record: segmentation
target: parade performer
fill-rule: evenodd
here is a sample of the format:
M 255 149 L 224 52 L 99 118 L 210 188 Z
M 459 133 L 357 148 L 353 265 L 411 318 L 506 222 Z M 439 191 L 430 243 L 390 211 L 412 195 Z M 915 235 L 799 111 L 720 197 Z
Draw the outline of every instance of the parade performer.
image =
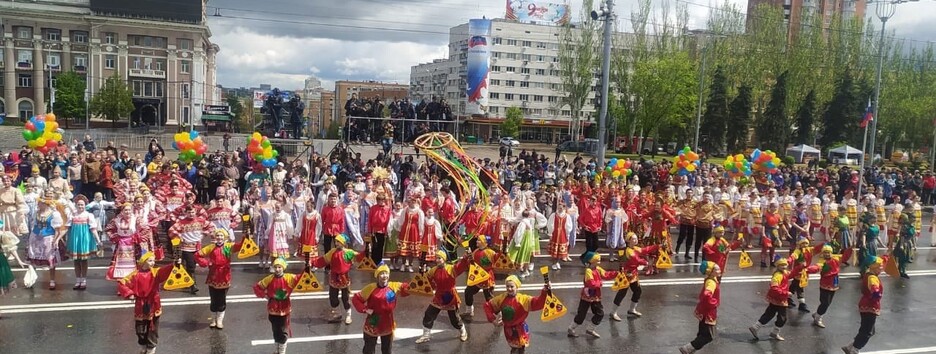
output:
M 402 219 L 403 211 L 404 210 L 403 203 L 399 202 L 394 202 L 390 217 L 389 224 L 387 228 L 387 236 L 383 251 L 383 256 L 389 258 L 391 270 L 404 269 L 404 264 L 402 258 L 400 255 L 400 246 L 399 229 L 397 222 Z
M 471 257 L 470 259 L 475 265 L 480 267 L 488 273 L 492 275 L 489 279 L 476 285 L 466 286 L 464 293 L 466 309 L 462 312 L 462 316 L 470 318 L 474 316 L 474 297 L 479 291 L 483 294 L 485 301 L 489 301 L 493 296 L 493 292 L 495 283 L 494 276 L 494 265 L 504 254 L 489 248 L 489 243 L 490 237 L 485 237 L 479 236 L 476 250 L 470 253 Z
M 155 354 L 158 340 L 159 319 L 162 313 L 161 302 L 159 293 L 161 284 L 167 280 L 171 274 L 174 264 L 169 264 L 155 269 L 155 255 L 151 252 L 146 252 L 137 261 L 137 269 L 121 279 L 118 284 L 118 292 L 120 296 L 134 301 L 134 308 L 135 330 L 142 353 L 149 354 Z
M 568 337 L 578 337 L 575 329 L 585 321 L 589 308 L 593 314 L 591 324 L 585 332 L 595 338 L 600 338 L 600 335 L 596 332 L 596 328 L 602 321 L 604 314 L 601 299 L 601 290 L 604 280 L 611 280 L 617 277 L 618 271 L 607 271 L 600 267 L 600 255 L 594 252 L 587 252 L 581 256 L 582 263 L 586 266 L 584 280 L 584 286 L 581 292 L 577 313 L 568 329 Z
M 697 204 L 692 197 L 692 189 L 687 189 L 685 192 L 685 198 L 677 203 L 676 207 L 679 217 L 679 233 L 674 253 L 679 254 L 679 249 L 685 240 L 686 244 L 686 250 L 684 255 L 686 259 L 689 259 L 689 255 L 690 249 L 693 243 L 693 239 L 695 232 L 695 220 L 696 216 Z
M 820 274 L 820 296 L 819 294 L 820 303 L 816 312 L 812 315 L 813 319 L 813 325 L 822 328 L 826 328 L 821 318 L 827 311 L 839 287 L 839 279 L 840 263 L 839 259 L 833 256 L 833 249 L 831 245 L 826 244 L 821 246 L 821 255 L 816 265 L 810 266 L 809 272 L 815 273 L 817 269 Z
M 367 227 L 366 232 L 367 237 L 365 241 L 370 248 L 369 256 L 375 264 L 379 264 L 383 258 L 388 234 L 388 230 L 390 226 L 392 210 L 390 204 L 392 201 L 387 198 L 388 194 L 380 193 L 376 197 L 376 203 L 370 207 Z
M 698 331 L 695 339 L 689 343 L 679 348 L 681 354 L 691 354 L 701 349 L 706 345 L 714 340 L 716 330 L 717 316 L 717 310 L 720 303 L 720 287 L 721 269 L 717 264 L 707 261 L 702 261 L 700 265 L 700 270 L 705 276 L 702 289 L 699 295 L 699 300 L 694 312 L 696 317 L 699 321 Z
M 557 212 L 553 213 L 547 222 L 547 232 L 550 236 L 548 247 L 550 256 L 554 262 L 551 267 L 554 271 L 561 269 L 560 262 L 568 257 L 569 253 L 569 237 L 573 232 L 574 226 L 572 216 L 567 213 L 564 203 L 558 203 Z
M 63 217 L 55 208 L 55 199 L 54 195 L 51 191 L 44 194 L 44 198 L 39 201 L 39 207 L 34 219 L 30 221 L 31 227 L 28 244 L 27 259 L 33 266 L 48 267 L 49 271 L 49 290 L 56 290 L 55 277 L 56 273 L 55 269 L 57 264 L 61 259 L 59 252 L 62 231 L 62 227 L 64 223 Z
M 533 268 L 532 258 L 534 253 L 538 253 L 539 245 L 536 229 L 542 225 L 538 225 L 536 216 L 534 215 L 535 211 L 527 209 L 522 212 L 522 218 L 516 227 L 510 247 L 508 251 L 508 256 L 513 263 L 519 265 L 521 270 L 521 279 L 529 276 L 530 272 Z
M 294 228 L 290 214 L 283 210 L 283 206 L 278 202 L 273 202 L 273 212 L 270 226 L 267 230 L 268 234 L 266 239 L 267 245 L 266 249 L 269 253 L 269 257 L 271 262 L 276 259 L 281 258 L 287 259 L 290 255 L 289 248 L 289 240 L 295 238 Z
M 873 259 L 877 254 L 877 241 L 880 233 L 880 229 L 876 219 L 876 215 L 873 210 L 867 209 L 861 216 L 861 224 L 859 228 L 859 236 L 857 240 L 858 248 L 858 264 L 862 273 L 869 264 L 869 260 Z
M 445 229 L 445 234 L 449 235 L 453 239 L 442 242 L 442 246 L 445 250 L 450 258 L 454 259 L 457 255 L 457 241 L 455 240 L 456 230 L 456 218 L 460 209 L 460 206 L 453 193 L 448 185 L 443 185 L 441 189 L 441 194 L 442 201 L 440 204 L 439 216 Z
M 695 260 L 700 260 L 699 255 L 703 243 L 711 236 L 713 224 L 718 207 L 718 206 L 713 203 L 713 196 L 708 193 L 704 193 L 702 202 L 697 205 L 697 209 L 695 215 L 695 238 L 693 246 Z
M 134 271 L 135 267 L 135 255 L 139 244 L 137 227 L 136 216 L 130 204 L 126 204 L 123 209 L 105 228 L 105 234 L 110 237 L 110 241 L 114 246 L 114 254 L 111 264 L 107 273 L 107 279 L 110 280 L 118 281 Z
M 757 239 L 763 242 L 764 230 L 763 208 L 755 193 L 751 193 L 752 197 L 751 204 L 748 215 L 749 217 L 748 225 L 749 225 L 747 237 L 746 248 L 750 248 L 753 247 L 751 239 Z
M 828 239 L 825 235 L 823 224 L 824 220 L 824 214 L 821 205 L 821 199 L 817 198 L 812 198 L 810 201 L 810 205 L 808 210 L 809 224 L 810 226 L 808 234 L 810 239 L 814 239 L 816 230 L 820 230 L 823 241 L 828 241 Z
M 886 244 L 888 249 L 892 249 L 894 243 L 897 242 L 899 233 L 901 229 L 901 216 L 903 213 L 904 205 L 899 203 L 900 195 L 895 195 L 895 202 L 887 220 L 888 220 L 887 232 L 886 237 L 887 237 Z
M 442 226 L 435 217 L 435 212 L 431 209 L 426 211 L 425 223 L 423 226 L 422 237 L 420 242 L 421 268 L 425 269 L 429 267 L 429 263 L 434 263 L 439 243 L 443 242 L 443 235 Z M 446 252 L 447 256 L 450 252 Z
M 3 222 L 3 231 L 9 231 L 18 236 L 26 235 L 29 231 L 25 216 L 28 210 L 23 194 L 19 189 L 12 185 L 12 178 L 8 175 L 3 175 L 0 179 L 2 182 L 2 188 L 0 188 L 0 218 Z
M 832 225 L 830 232 L 831 235 L 835 235 L 832 242 L 833 248 L 838 248 L 839 253 L 842 254 L 842 262 L 844 266 L 848 266 L 852 254 L 851 235 L 851 223 L 850 219 L 847 215 L 847 207 L 841 204 L 838 208 L 838 214 L 836 218 L 831 221 Z
M 97 231 L 97 236 L 100 240 L 103 232 L 103 226 L 108 225 L 107 210 L 115 208 L 115 203 L 103 200 L 103 195 L 100 193 L 94 193 L 94 200 L 86 205 L 86 210 L 90 212 L 94 217 L 98 225 L 100 226 Z
M 792 263 L 792 268 L 799 271 L 791 275 L 794 279 L 790 286 L 790 291 L 791 295 L 796 295 L 798 302 L 794 302 L 792 296 L 788 301 L 788 305 L 791 309 L 798 303 L 798 308 L 800 312 L 809 313 L 810 311 L 805 301 L 805 290 L 808 283 L 808 274 L 819 272 L 819 268 L 811 267 L 813 255 L 821 252 L 824 245 L 820 244 L 815 246 L 810 246 L 810 241 L 805 237 L 802 236 L 797 240 L 795 248 L 790 255 L 789 262 Z
M 335 192 L 328 195 L 326 205 L 322 207 L 321 213 L 323 228 L 323 247 L 322 251 L 326 253 L 332 249 L 333 243 L 337 236 L 344 234 L 346 230 L 344 208 L 338 204 L 338 196 Z
M 169 231 L 170 239 L 179 239 L 181 255 L 185 269 L 190 275 L 194 273 L 196 265 L 196 253 L 201 247 L 201 243 L 204 237 L 209 236 L 213 234 L 214 228 L 211 223 L 204 219 L 197 216 L 195 209 L 189 206 L 185 208 L 186 215 L 184 219 L 180 220 L 173 224 Z M 200 290 L 194 284 L 189 288 L 190 294 L 194 294 Z
M 703 260 L 711 262 L 719 266 L 720 274 L 724 274 L 728 257 L 729 251 L 738 249 L 742 245 L 743 239 L 740 234 L 735 241 L 729 242 L 725 237 L 725 228 L 720 226 L 715 228 L 712 237 L 707 240 L 703 245 L 702 250 L 703 256 Z
M 624 273 L 627 278 L 628 286 L 617 291 L 614 298 L 612 311 L 610 316 L 611 320 L 620 322 L 621 320 L 617 313 L 619 307 L 626 296 L 628 289 L 632 289 L 631 303 L 627 313 L 629 316 L 640 317 L 643 315 L 637 310 L 638 303 L 642 294 L 642 289 L 639 282 L 638 273 L 639 266 L 649 266 L 648 258 L 661 251 L 659 245 L 652 245 L 644 247 L 639 247 L 637 235 L 631 232 L 627 235 L 626 247 L 620 260 L 620 271 Z
M 761 268 L 766 268 L 768 264 L 773 262 L 777 248 L 782 247 L 781 234 L 781 216 L 779 212 L 779 205 L 775 202 L 770 202 L 768 210 L 764 212 L 763 219 L 763 225 L 761 237 L 761 247 L 760 264 Z
M 582 233 L 586 243 L 586 251 L 596 252 L 598 249 L 598 233 L 602 227 L 602 206 L 597 202 L 598 198 L 596 194 L 591 194 L 586 196 L 582 194 L 575 195 L 580 202 L 578 209 L 578 223 L 581 228 Z
M 413 267 L 414 259 L 419 256 L 420 247 L 423 237 L 423 233 L 425 222 L 425 216 L 423 211 L 419 206 L 419 199 L 411 197 L 408 201 L 408 206 L 402 213 L 396 223 L 399 232 L 400 252 L 400 256 L 405 259 L 405 267 L 408 272 L 413 272 Z
M 544 286 L 540 294 L 535 297 L 524 294 L 518 292 L 522 284 L 517 276 L 511 275 L 505 280 L 506 292 L 498 295 L 485 303 L 484 309 L 488 321 L 497 324 L 502 324 L 506 340 L 511 349 L 511 354 L 523 354 L 530 343 L 529 329 L 526 320 L 530 312 L 543 310 L 550 287 L 548 281 Z
M 909 279 L 906 269 L 907 264 L 911 261 L 914 252 L 913 245 L 913 240 L 917 232 L 914 226 L 914 218 L 912 213 L 903 213 L 900 218 L 901 225 L 897 239 L 894 244 L 893 253 L 896 257 L 900 278 Z
M 396 308 L 398 297 L 408 297 L 408 283 L 390 282 L 389 277 L 390 270 L 385 264 L 381 264 L 374 273 L 377 282 L 366 285 L 360 292 L 355 294 L 352 300 L 355 310 L 366 315 L 363 328 L 364 336 L 363 354 L 375 354 L 378 337 L 381 342 L 381 353 L 388 354 L 392 353 L 393 333 L 396 327 L 394 319 L 394 312 Z
M 66 226 L 68 226 L 67 243 L 68 251 L 74 261 L 74 266 L 76 281 L 73 290 L 85 290 L 87 283 L 88 260 L 96 254 L 101 244 L 99 236 L 97 221 L 91 213 L 85 210 L 87 199 L 84 195 L 79 195 L 75 197 L 76 213 L 67 221 Z
M 847 354 L 858 354 L 860 349 L 864 347 L 875 332 L 875 326 L 876 320 L 881 311 L 881 301 L 884 290 L 879 278 L 884 263 L 886 263 L 886 257 L 876 257 L 870 261 L 870 266 L 866 272 L 862 275 L 861 288 L 861 297 L 858 303 L 858 307 L 861 320 L 858 332 L 852 343 L 841 349 Z
M 622 249 L 626 247 L 625 242 L 625 234 L 627 230 L 629 218 L 627 211 L 621 208 L 619 197 L 613 197 L 610 203 L 610 208 L 605 209 L 604 220 L 606 235 L 606 244 L 609 249 L 612 250 L 611 261 L 614 261 L 616 257 L 613 253 L 618 249 Z
M 231 285 L 231 257 L 240 251 L 243 241 L 236 243 L 230 242 L 230 236 L 227 230 L 218 228 L 214 232 L 214 243 L 201 248 L 196 255 L 196 260 L 199 266 L 210 268 L 205 282 L 209 286 L 210 308 L 213 317 L 208 327 L 220 329 L 224 328 L 223 321 L 225 316 L 227 291 Z
M 452 326 L 459 330 L 459 339 L 463 342 L 467 341 L 468 335 L 466 328 L 457 312 L 461 303 L 455 287 L 457 277 L 466 271 L 471 260 L 471 252 L 467 252 L 465 256 L 453 265 L 446 264 L 447 259 L 444 251 L 437 251 L 434 267 L 429 270 L 426 275 L 433 287 L 434 291 L 433 297 L 425 312 L 423 319 L 423 335 L 416 340 L 417 344 L 429 342 L 431 338 L 431 331 L 435 321 L 441 311 L 446 311 Z
M 775 262 L 776 269 L 772 276 L 769 289 L 766 297 L 768 302 L 768 306 L 764 313 L 749 329 L 755 339 L 758 339 L 758 329 L 766 325 L 770 320 L 776 316 L 775 325 L 769 337 L 779 341 L 785 340 L 780 334 L 781 329 L 787 321 L 788 298 L 790 293 L 789 288 L 793 273 L 788 270 L 789 263 L 786 258 L 781 258 Z
M 331 249 L 323 256 L 315 258 L 312 262 L 312 266 L 320 268 L 329 267 L 329 302 L 332 310 L 330 314 L 329 323 L 336 323 L 341 321 L 342 315 L 338 310 L 339 302 L 338 294 L 341 293 L 341 304 L 343 304 L 346 312 L 344 319 L 345 325 L 350 325 L 352 321 L 351 316 L 351 304 L 349 301 L 351 280 L 348 274 L 354 262 L 359 262 L 367 255 L 355 251 L 346 247 L 347 243 L 347 237 L 343 235 L 339 235 L 334 238 L 335 244 L 335 248 Z
M 267 307 L 268 317 L 272 330 L 277 354 L 285 354 L 287 345 L 287 336 L 291 335 L 290 322 L 291 305 L 290 296 L 294 289 L 299 283 L 300 275 L 285 273 L 286 265 L 286 260 L 279 258 L 273 261 L 274 273 L 267 276 L 254 285 L 253 289 L 256 296 L 268 300 Z
M 156 211 L 150 209 L 147 205 L 144 195 L 136 195 L 134 199 L 132 208 L 136 216 L 136 220 L 138 228 L 138 233 L 137 237 L 143 252 L 152 250 L 156 253 L 157 261 L 163 257 L 162 252 L 156 252 L 157 242 L 154 231 L 158 228 L 160 218 Z M 176 209 L 179 211 L 185 209 Z
M 301 228 L 299 234 L 299 254 L 303 256 L 308 264 L 312 258 L 318 257 L 318 244 L 322 236 L 322 219 L 315 207 L 315 202 L 312 198 L 306 201 L 305 212 L 300 221 Z
M 652 210 L 650 213 L 650 231 L 649 238 L 645 244 L 650 245 L 659 245 L 666 253 L 672 253 L 672 244 L 669 235 L 669 225 L 678 223 L 678 221 L 675 216 L 675 211 L 670 208 L 666 201 L 664 196 L 658 194 Z M 648 260 L 648 264 L 645 266 L 647 275 L 657 274 L 658 270 L 656 267 L 656 257 L 652 256 Z
M 233 241 L 234 233 L 234 229 L 236 229 L 240 221 L 241 215 L 231 205 L 232 201 L 228 199 L 228 196 L 223 193 L 218 193 L 212 203 L 211 207 L 206 210 L 208 221 L 216 228 L 224 229 L 231 238 L 229 241 Z

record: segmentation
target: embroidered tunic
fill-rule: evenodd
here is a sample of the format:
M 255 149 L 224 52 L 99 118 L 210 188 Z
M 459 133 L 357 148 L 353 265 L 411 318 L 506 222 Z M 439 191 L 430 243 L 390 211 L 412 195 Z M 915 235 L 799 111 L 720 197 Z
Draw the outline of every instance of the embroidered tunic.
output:
M 513 296 L 503 293 L 496 296 L 489 301 L 485 303 L 484 307 L 486 316 L 489 322 L 494 322 L 496 314 L 500 313 L 503 324 L 504 334 L 510 348 L 524 348 L 528 346 L 530 341 L 529 330 L 526 319 L 531 312 L 542 310 L 545 304 L 547 296 L 547 292 L 544 288 L 539 295 L 535 297 L 520 293 Z
M 394 312 L 397 305 L 397 298 L 408 296 L 408 284 L 397 282 L 388 282 L 387 286 L 383 287 L 379 287 L 376 283 L 372 283 L 366 286 L 359 292 L 354 294 L 351 300 L 354 307 L 358 312 L 365 313 L 368 309 L 373 310 L 371 314 L 366 315 L 363 327 L 363 330 L 366 335 L 377 337 L 393 334 L 396 327 L 394 319 Z

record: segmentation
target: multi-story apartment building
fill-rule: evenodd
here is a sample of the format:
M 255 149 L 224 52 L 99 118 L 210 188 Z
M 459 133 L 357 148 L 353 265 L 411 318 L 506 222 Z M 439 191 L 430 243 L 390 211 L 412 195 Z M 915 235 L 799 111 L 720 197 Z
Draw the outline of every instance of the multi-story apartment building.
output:
M 810 22 L 808 18 L 812 16 L 819 16 L 822 20 L 823 30 L 828 30 L 831 26 L 831 22 L 835 17 L 864 19 L 868 0 L 748 0 L 748 11 L 747 24 L 749 28 L 758 20 L 757 16 L 749 15 L 755 13 L 755 8 L 763 4 L 781 7 L 784 15 L 784 24 L 787 28 L 788 37 L 791 41 L 797 33 L 809 30 Z
M 220 89 L 216 87 L 216 56 L 220 48 L 210 41 L 211 33 L 206 21 L 204 0 L 174 0 L 171 7 L 158 0 L 57 0 L 23 1 L 0 0 L 0 27 L 2 34 L 0 65 L 2 69 L 0 112 L 6 112 L 7 118 L 23 118 L 46 113 L 55 79 L 60 73 L 73 71 L 84 76 L 87 82 L 87 97 L 92 97 L 101 89 L 106 79 L 116 74 L 132 89 L 135 109 L 130 116 L 131 120 L 152 125 L 200 125 L 203 106 L 221 104 Z

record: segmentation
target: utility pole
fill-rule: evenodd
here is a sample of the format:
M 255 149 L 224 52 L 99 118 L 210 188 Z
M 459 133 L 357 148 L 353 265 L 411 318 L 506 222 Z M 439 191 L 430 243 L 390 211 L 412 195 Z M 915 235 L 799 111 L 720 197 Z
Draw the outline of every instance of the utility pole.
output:
M 693 146 L 693 151 L 698 153 L 699 149 L 699 143 L 700 125 L 702 117 L 702 110 L 704 91 L 704 83 L 706 63 L 706 57 L 707 43 L 705 43 L 702 49 L 701 54 L 702 58 L 701 63 L 699 81 L 699 91 L 697 103 L 697 116 L 695 122 L 695 134 Z
M 598 124 L 598 150 L 597 163 L 600 169 L 604 164 L 606 148 L 606 125 L 608 118 L 608 100 L 609 82 L 611 51 L 611 43 L 613 27 L 615 17 L 613 13 L 614 0 L 606 0 L 604 5 L 600 10 L 591 12 L 591 18 L 594 20 L 602 19 L 604 21 L 602 71 L 601 82 L 601 103 Z

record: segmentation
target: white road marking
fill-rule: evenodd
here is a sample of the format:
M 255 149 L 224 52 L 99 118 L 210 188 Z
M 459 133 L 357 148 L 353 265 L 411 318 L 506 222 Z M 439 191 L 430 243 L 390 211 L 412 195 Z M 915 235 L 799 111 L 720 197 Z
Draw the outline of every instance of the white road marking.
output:
M 902 349 L 884 350 L 878 351 L 862 352 L 865 354 L 904 354 L 919 353 L 936 352 L 936 346 L 932 346 L 928 347 L 910 348 Z
M 288 343 L 313 342 L 343 340 L 359 340 L 363 338 L 363 333 L 357 333 L 355 334 L 332 335 L 308 337 L 291 337 L 288 339 Z M 397 328 L 394 332 L 393 340 L 398 341 L 418 337 L 422 335 L 422 329 L 404 328 Z M 251 346 L 266 345 L 273 345 L 275 340 L 269 339 L 267 340 L 251 340 Z M 432 329 L 430 333 L 434 334 L 444 332 L 443 330 Z M 378 343 L 380 340 L 378 337 Z
M 0 306 L 0 310 L 6 314 L 21 313 L 36 313 L 66 311 L 101 310 L 109 309 L 134 308 L 134 302 L 129 300 L 115 300 L 113 301 L 81 302 L 30 304 Z M 701 284 L 704 279 L 700 277 L 693 278 L 671 279 L 643 279 L 639 281 L 642 286 L 661 286 Z M 163 298 L 162 303 L 163 307 L 179 306 L 202 305 L 210 304 L 210 299 L 207 297 Z M 771 275 L 756 275 L 754 276 L 727 276 L 722 279 L 722 283 L 752 283 L 769 281 Z M 258 298 L 251 294 L 242 294 L 238 295 L 228 295 L 227 303 L 266 302 L 266 300 Z M 291 296 L 292 301 L 309 300 L 323 300 L 328 298 L 327 292 L 295 294 Z M 583 283 L 577 282 L 563 282 L 551 284 L 552 289 L 560 290 L 567 289 L 581 289 Z M 936 270 L 915 270 L 906 272 L 912 276 L 931 276 L 936 275 Z M 542 283 L 525 283 L 520 290 L 531 291 L 539 291 L 542 287 Z M 859 277 L 859 273 L 841 273 L 839 278 L 846 279 Z M 505 291 L 503 285 L 498 285 L 495 291 Z M 819 279 L 819 275 L 812 274 L 809 279 L 814 280 Z M 611 281 L 607 281 L 603 283 L 607 288 L 614 283 Z M 457 292 L 463 292 L 465 287 L 456 287 Z

